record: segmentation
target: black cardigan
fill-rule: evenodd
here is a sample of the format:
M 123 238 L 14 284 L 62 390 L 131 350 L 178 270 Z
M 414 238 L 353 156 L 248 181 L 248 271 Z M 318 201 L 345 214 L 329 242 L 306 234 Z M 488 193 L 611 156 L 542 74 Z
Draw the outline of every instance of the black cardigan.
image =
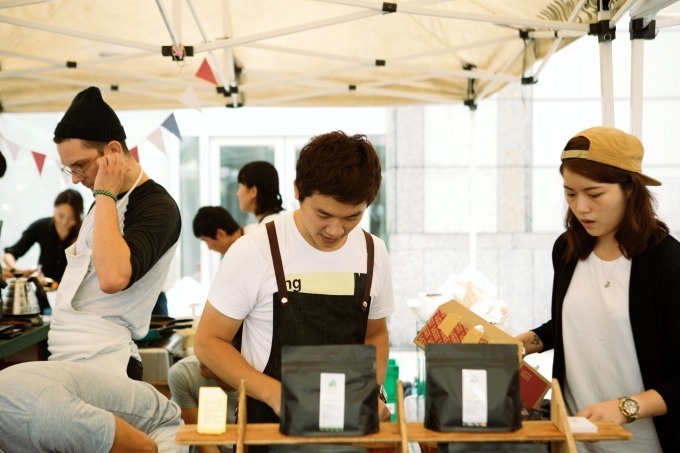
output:
M 668 235 L 659 245 L 632 259 L 629 295 L 629 312 L 636 351 L 645 390 L 654 389 L 662 396 L 668 408 L 666 416 L 654 417 L 654 424 L 664 452 L 679 451 L 680 447 L 680 242 Z M 565 261 L 566 240 L 563 233 L 554 244 L 552 257 L 554 270 L 552 301 L 552 320 L 533 330 L 544 344 L 544 350 L 554 349 L 553 375 L 564 390 L 565 364 L 562 331 L 562 305 L 578 260 Z

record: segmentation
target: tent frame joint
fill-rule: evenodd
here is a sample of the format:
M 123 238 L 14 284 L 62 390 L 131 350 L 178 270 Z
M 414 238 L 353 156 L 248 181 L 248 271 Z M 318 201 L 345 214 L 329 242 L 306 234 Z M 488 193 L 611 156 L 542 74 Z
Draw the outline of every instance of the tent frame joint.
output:
M 476 111 L 477 109 L 477 104 L 474 99 L 467 99 L 463 101 L 463 104 L 469 108 L 471 112 L 472 111 Z
M 638 18 L 636 19 L 632 19 L 629 24 L 630 40 L 642 39 L 645 40 L 651 40 L 655 39 L 657 33 L 656 28 L 656 21 L 654 20 L 650 21 L 645 27 L 643 18 Z
M 194 46 L 182 46 L 183 53 L 178 54 L 173 51 L 173 46 L 161 46 L 161 52 L 162 56 L 166 57 L 170 57 L 174 61 L 183 61 L 185 57 L 194 57 Z
M 397 12 L 397 3 L 391 2 L 383 2 L 382 8 L 382 12 L 385 13 L 393 13 Z
M 610 28 L 609 24 L 610 24 L 609 20 L 602 20 L 596 23 L 590 24 L 589 35 L 596 35 L 598 38 L 598 42 L 600 43 L 613 41 L 616 37 L 616 27 Z

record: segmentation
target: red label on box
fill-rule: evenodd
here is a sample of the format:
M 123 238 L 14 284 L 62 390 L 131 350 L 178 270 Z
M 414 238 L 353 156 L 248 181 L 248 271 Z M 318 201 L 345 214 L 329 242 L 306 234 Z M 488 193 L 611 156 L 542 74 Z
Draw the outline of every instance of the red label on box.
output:
M 448 315 L 440 310 L 437 310 L 432 316 L 425 326 L 421 330 L 417 336 L 415 341 L 424 344 L 436 343 L 437 344 L 445 344 L 460 343 L 470 330 L 461 323 L 458 323 L 449 334 L 444 333 L 439 327 L 446 317 Z
M 520 387 L 520 396 L 522 400 L 527 408 L 535 408 L 539 406 L 550 387 L 550 383 L 533 368 L 524 362 L 522 362 L 519 369 Z

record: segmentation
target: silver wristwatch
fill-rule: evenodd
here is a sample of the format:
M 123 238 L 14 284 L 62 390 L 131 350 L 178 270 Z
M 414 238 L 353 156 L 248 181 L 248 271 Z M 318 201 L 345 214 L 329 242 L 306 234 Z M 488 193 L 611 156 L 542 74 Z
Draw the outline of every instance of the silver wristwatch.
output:
M 627 423 L 630 423 L 634 421 L 639 417 L 639 412 L 640 408 L 637 401 L 629 397 L 623 397 L 618 399 L 619 403 L 619 408 L 621 412 L 627 419 Z

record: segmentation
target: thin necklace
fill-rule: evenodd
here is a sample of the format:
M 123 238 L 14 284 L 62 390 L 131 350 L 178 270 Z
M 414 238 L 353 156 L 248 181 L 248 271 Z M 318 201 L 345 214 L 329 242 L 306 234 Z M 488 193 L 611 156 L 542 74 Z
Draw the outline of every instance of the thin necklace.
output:
M 603 274 L 604 274 L 606 278 L 606 283 L 603 285 L 605 289 L 606 288 L 610 287 L 611 283 L 611 277 L 618 264 L 619 260 L 620 262 L 620 257 L 616 259 L 614 264 L 608 274 L 607 274 L 604 260 L 601 260 L 602 270 L 603 268 Z

